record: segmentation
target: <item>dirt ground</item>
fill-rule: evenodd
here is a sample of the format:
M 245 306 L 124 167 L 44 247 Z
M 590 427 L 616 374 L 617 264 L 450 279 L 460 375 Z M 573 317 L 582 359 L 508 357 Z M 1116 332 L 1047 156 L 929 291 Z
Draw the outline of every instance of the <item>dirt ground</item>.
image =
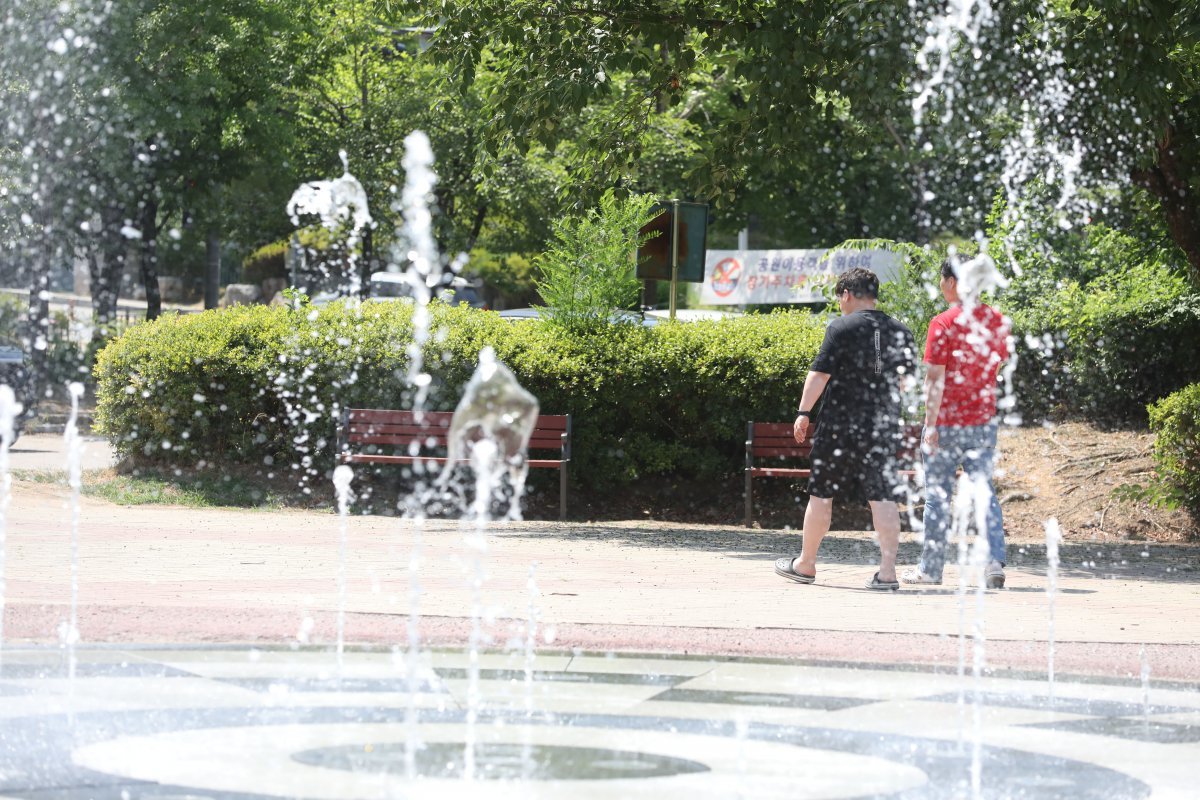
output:
M 1077 540 L 1144 540 L 1168 542 L 1200 542 L 1200 525 L 1185 512 L 1160 509 L 1143 502 L 1114 499 L 1113 493 L 1119 486 L 1146 484 L 1153 469 L 1151 450 L 1155 438 L 1148 432 L 1104 430 L 1085 423 L 1071 422 L 1052 426 L 1009 429 L 1002 431 L 996 488 L 1005 514 L 1005 524 L 1009 537 L 1044 538 L 1044 520 L 1055 516 L 1066 538 Z
M 1146 503 L 1114 499 L 1113 492 L 1118 486 L 1147 483 L 1153 466 L 1150 454 L 1154 436 L 1146 432 L 1101 429 L 1085 423 L 1071 422 L 1051 426 L 1002 429 L 995 485 L 1004 511 L 1007 537 L 1013 541 L 1045 541 L 1045 521 L 1056 517 L 1066 539 L 1077 541 L 1151 541 L 1200 544 L 1200 523 L 1185 512 L 1156 508 Z M 650 482 L 604 496 L 577 496 L 572 500 L 571 517 L 601 520 L 636 520 L 736 525 L 742 523 L 744 504 L 740 478 L 704 485 L 673 481 Z M 755 481 L 754 527 L 765 529 L 799 528 L 802 523 L 805 485 L 781 480 Z M 526 517 L 552 520 L 557 511 L 557 493 L 533 488 Z M 870 521 L 866 508 L 835 507 L 834 529 L 868 529 Z

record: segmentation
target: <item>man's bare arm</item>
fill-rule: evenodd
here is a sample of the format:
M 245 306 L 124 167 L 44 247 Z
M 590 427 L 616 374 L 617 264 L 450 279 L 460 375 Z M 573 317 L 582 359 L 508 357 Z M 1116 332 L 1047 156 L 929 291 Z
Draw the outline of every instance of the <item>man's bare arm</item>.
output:
M 830 373 L 810 371 L 806 377 L 799 406 L 798 412 L 811 412 L 816 403 L 821 396 L 830 378 Z M 810 417 L 804 413 L 798 413 L 794 426 L 794 437 L 798 443 L 804 443 L 810 423 Z
M 935 365 L 929 364 L 927 368 L 924 383 L 925 405 L 926 409 L 925 414 L 923 443 L 928 452 L 934 452 L 938 446 L 937 421 L 944 393 L 946 370 L 945 365 Z

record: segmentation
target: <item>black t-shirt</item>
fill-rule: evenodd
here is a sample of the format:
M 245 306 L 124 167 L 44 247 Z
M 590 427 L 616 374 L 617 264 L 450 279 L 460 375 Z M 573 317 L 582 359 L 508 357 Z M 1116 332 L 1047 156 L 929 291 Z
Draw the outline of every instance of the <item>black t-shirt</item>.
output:
M 914 375 L 916 349 L 913 336 L 906 326 L 880 311 L 871 308 L 833 319 L 827 328 L 823 344 L 811 367 L 811 371 L 827 373 L 831 376 L 823 395 L 819 421 L 822 433 L 834 430 L 856 437 L 894 436 L 898 433 L 901 407 L 901 375 Z

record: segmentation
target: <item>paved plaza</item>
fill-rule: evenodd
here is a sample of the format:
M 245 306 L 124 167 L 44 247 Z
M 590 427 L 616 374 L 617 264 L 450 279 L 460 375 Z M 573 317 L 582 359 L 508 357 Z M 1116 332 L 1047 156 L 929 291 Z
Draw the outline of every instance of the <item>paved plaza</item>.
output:
M 798 548 L 796 532 L 666 524 L 522 522 L 490 525 L 359 516 L 341 522 L 335 514 L 122 506 L 84 497 L 78 509 L 77 560 L 73 569 L 70 494 L 54 481 L 18 480 L 6 514 L 5 608 L 0 678 L 0 795 L 15 797 L 427 797 L 479 790 L 484 797 L 1102 797 L 1193 797 L 1200 752 L 1200 579 L 1190 548 L 1140 543 L 1065 543 L 1056 593 L 1049 594 L 1044 545 L 1012 543 L 1006 590 L 980 592 L 948 567 L 945 585 L 880 594 L 862 590 L 878 552 L 867 532 L 833 532 L 815 586 L 792 585 L 772 574 L 772 560 Z M 900 561 L 912 564 L 918 547 L 907 534 Z M 65 645 L 74 606 L 80 644 Z M 36 454 L 38 439 L 17 444 Z
M 1044 680 L 993 678 L 966 685 L 962 699 L 952 678 L 936 673 L 817 665 L 775 660 L 554 653 L 484 653 L 474 665 L 463 651 L 425 652 L 410 695 L 404 653 L 348 652 L 340 669 L 327 652 L 237 648 L 121 648 L 83 651 L 70 681 L 59 653 L 19 650 L 7 655 L 1 683 L 0 793 L 29 798 L 365 798 L 475 796 L 506 798 L 831 798 L 840 797 L 971 798 L 974 764 L 983 798 L 1191 798 L 1200 740 L 1200 696 L 1192 689 L 1151 688 L 1148 705 L 1139 686 L 1059 681 L 1052 700 Z M 405 777 L 410 736 L 422 744 L 413 757 L 420 779 Z M 471 742 L 472 767 L 466 765 L 465 742 Z

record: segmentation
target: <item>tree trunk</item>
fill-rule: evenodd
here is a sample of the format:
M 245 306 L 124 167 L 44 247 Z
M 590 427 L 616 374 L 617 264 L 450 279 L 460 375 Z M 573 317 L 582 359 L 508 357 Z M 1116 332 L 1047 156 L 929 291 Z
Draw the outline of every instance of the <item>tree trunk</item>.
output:
M 206 270 L 204 300 L 204 309 L 214 309 L 218 307 L 221 264 L 220 241 L 220 232 L 214 227 L 209 230 L 206 239 Z
M 50 215 L 46 213 L 34 258 L 36 265 L 30 288 L 30 303 L 28 344 L 26 349 L 29 359 L 27 384 L 18 399 L 25 405 L 26 413 L 30 415 L 37 402 L 46 392 L 48 380 L 48 354 L 51 320 L 49 287 L 56 249 L 52 239 Z
M 1187 257 L 1193 284 L 1200 285 L 1200 210 L 1197 206 L 1195 197 L 1189 187 L 1188 175 L 1179 153 L 1180 140 L 1191 135 L 1181 131 L 1173 124 L 1168 126 L 1158 143 L 1158 155 L 1156 163 L 1150 167 L 1134 171 L 1132 178 L 1157 197 L 1163 210 L 1171 236 Z
M 468 254 L 474 248 L 479 236 L 488 211 L 488 203 L 482 203 L 476 209 L 466 243 L 465 250 Z
M 359 299 L 368 299 L 370 292 L 370 276 L 373 270 L 374 249 L 373 240 L 373 229 L 368 225 L 362 234 L 361 245 L 361 257 L 356 267 L 358 273 Z
M 127 241 L 120 231 L 123 221 L 123 215 L 119 207 L 113 206 L 102 212 L 102 229 L 100 245 L 92 250 L 91 269 L 91 288 L 93 308 L 93 342 L 100 343 L 113 333 L 112 327 L 116 320 L 119 291 L 126 261 Z
M 141 274 L 146 294 L 146 321 L 153 321 L 161 315 L 161 296 L 158 282 L 156 237 L 157 233 L 157 202 L 147 197 L 141 211 Z

